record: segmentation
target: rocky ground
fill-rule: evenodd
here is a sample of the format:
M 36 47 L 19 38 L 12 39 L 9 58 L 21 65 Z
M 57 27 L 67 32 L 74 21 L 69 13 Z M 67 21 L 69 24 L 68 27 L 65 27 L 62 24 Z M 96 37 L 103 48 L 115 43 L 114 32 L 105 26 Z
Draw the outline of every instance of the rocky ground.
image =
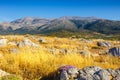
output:
M 1 80 L 9 80 L 13 80 L 12 78 L 16 78 L 15 80 L 120 80 L 120 46 L 120 41 L 114 41 L 101 39 L 97 39 L 69 38 L 47 37 L 35 35 L 26 35 L 22 36 L 18 35 L 9 35 L 7 36 L 0 36 L 0 69 L 1 67 L 0 74 Z M 7 77 L 6 76 L 10 77 L 7 79 Z M 10 76 L 14 76 L 11 78 Z
M 109 69 L 102 69 L 101 67 L 95 66 L 89 66 L 82 69 L 79 69 L 73 66 L 67 65 L 68 66 L 64 66 L 60 68 L 60 80 L 68 80 L 72 79 L 79 80 L 120 80 L 120 69 L 119 68 L 115 70 Z

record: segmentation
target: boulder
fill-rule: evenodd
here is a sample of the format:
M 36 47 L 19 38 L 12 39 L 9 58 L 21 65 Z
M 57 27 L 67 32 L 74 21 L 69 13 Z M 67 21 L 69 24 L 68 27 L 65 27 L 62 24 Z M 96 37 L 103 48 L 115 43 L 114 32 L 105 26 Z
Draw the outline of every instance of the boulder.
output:
M 98 42 L 97 45 L 99 46 L 106 47 L 110 47 L 112 45 L 108 42 Z
M 39 41 L 41 43 L 46 43 L 47 42 L 44 38 L 40 38 Z
M 65 65 L 67 66 L 63 66 L 59 68 L 60 76 L 60 80 L 64 80 L 77 79 L 78 77 L 79 71 L 78 73 L 79 69 L 75 67 L 70 65 Z
M 77 80 L 110 80 L 110 75 L 108 71 L 96 66 L 89 66 L 91 67 L 86 67 L 79 71 L 79 79 Z
M 67 71 L 62 71 L 60 74 L 60 80 L 69 80 L 68 76 Z
M 114 56 L 120 56 L 120 48 L 118 47 L 114 47 L 109 49 L 109 53 Z
M 120 68 L 116 69 L 117 70 L 108 69 L 104 69 L 100 67 L 96 66 L 89 66 L 84 68 L 80 70 L 77 68 L 73 66 L 67 65 L 65 66 L 63 66 L 59 68 L 60 74 L 60 80 L 116 80 L 120 80 Z M 112 75 L 112 79 L 111 78 Z
M 1 77 L 5 76 L 10 75 L 10 74 L 0 69 L 0 77 Z
M 0 40 L 0 46 L 5 46 L 7 43 L 7 39 L 3 38 L 1 39 Z
M 116 73 L 120 75 L 120 68 L 119 68 L 115 70 Z
M 120 68 L 119 68 L 115 70 L 109 69 L 106 70 L 111 74 L 112 78 L 112 80 L 120 80 Z
M 90 67 L 86 67 L 82 69 L 85 73 L 92 75 L 96 72 L 97 72 L 102 69 L 103 68 L 101 68 L 97 66 L 88 66 Z
M 93 77 L 97 80 L 110 80 L 110 73 L 106 70 L 102 69 L 98 71 L 99 72 L 94 73 Z
M 111 75 L 112 77 L 116 77 L 117 74 L 115 70 L 110 69 L 106 69 Z
M 114 76 L 112 80 L 120 80 L 120 74 L 118 75 L 116 75 L 115 78 Z
M 17 43 L 17 46 L 20 47 L 28 46 L 31 47 L 37 47 L 38 45 L 32 42 L 32 41 L 28 39 L 24 39 L 23 41 Z

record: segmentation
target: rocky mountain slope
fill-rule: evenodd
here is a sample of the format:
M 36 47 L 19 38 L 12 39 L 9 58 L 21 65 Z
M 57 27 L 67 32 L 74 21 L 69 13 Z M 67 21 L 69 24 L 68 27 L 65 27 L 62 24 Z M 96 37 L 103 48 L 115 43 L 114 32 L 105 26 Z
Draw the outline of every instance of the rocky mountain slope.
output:
M 66 17 L 62 17 L 53 19 L 37 18 L 27 17 L 20 19 L 15 20 L 11 22 L 8 22 L 0 23 L 0 34 L 12 34 L 10 33 L 15 34 L 35 34 L 44 33 L 42 34 L 53 32 L 58 32 L 62 30 L 64 30 L 70 32 L 77 32 L 79 33 L 81 31 L 88 30 L 86 31 L 96 32 L 104 34 L 120 34 L 120 21 L 116 21 L 103 19 L 92 17 L 82 17 L 72 16 L 68 17 L 70 16 L 64 16 Z

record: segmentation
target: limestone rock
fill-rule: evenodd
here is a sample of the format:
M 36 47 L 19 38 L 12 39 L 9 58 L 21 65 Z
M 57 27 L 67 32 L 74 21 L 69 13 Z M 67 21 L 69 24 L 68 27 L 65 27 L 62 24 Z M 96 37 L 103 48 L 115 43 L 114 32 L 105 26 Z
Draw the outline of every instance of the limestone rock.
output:
M 63 66 L 59 68 L 60 74 L 60 80 L 116 80 L 120 80 L 120 68 L 116 69 L 117 70 L 108 69 L 104 69 L 100 67 L 96 66 L 89 66 L 84 68 L 80 70 L 77 68 L 73 66 L 67 65 L 68 66 Z M 112 75 L 112 79 L 111 78 Z
M 10 74 L 0 69 L 0 77 L 1 77 L 5 76 L 10 75 Z
M 112 45 L 108 42 L 98 42 L 97 45 L 100 46 L 106 47 L 110 47 Z
M 79 72 L 77 71 L 79 71 L 78 68 L 74 67 L 75 66 L 65 65 L 67 66 L 63 66 L 59 68 L 60 74 L 60 80 L 64 80 L 77 79 L 78 77 Z
M 33 47 L 37 47 L 38 45 L 34 43 L 30 40 L 28 39 L 24 39 L 24 40 L 18 43 L 17 44 L 18 47 L 22 47 L 26 46 Z
M 91 67 L 86 67 L 79 71 L 79 79 L 77 80 L 81 79 L 79 80 L 110 80 L 110 75 L 108 71 L 96 66 L 89 66 Z
M 118 47 L 114 47 L 109 49 L 109 53 L 114 56 L 120 56 L 120 48 Z
M 0 46 L 5 46 L 7 43 L 7 39 L 3 38 L 1 39 L 0 40 Z
M 47 42 L 44 38 L 40 38 L 39 41 L 41 43 L 46 43 Z

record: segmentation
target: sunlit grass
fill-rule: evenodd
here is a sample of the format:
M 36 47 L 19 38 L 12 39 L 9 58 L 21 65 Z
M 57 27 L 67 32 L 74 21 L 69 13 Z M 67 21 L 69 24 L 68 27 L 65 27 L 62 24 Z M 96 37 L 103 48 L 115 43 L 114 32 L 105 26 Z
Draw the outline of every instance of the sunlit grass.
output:
M 71 65 L 75 66 L 79 68 L 82 68 L 88 66 L 99 66 L 103 68 L 110 68 L 115 69 L 119 67 L 120 63 L 120 59 L 116 57 L 111 57 L 113 56 L 106 55 L 95 57 L 84 57 L 79 54 L 75 53 L 65 54 L 52 54 L 45 48 L 49 48 L 53 47 L 55 48 L 57 47 L 59 49 L 63 48 L 72 49 L 76 48 L 83 49 L 84 46 L 88 45 L 88 49 L 92 49 L 89 47 L 94 46 L 95 46 L 96 43 L 93 42 L 93 44 L 85 43 L 80 42 L 76 40 L 71 41 L 71 40 L 64 38 L 63 39 L 61 38 L 56 40 L 52 40 L 55 38 L 51 37 L 45 37 L 49 42 L 45 44 L 39 43 L 35 41 L 39 40 L 32 40 L 40 45 L 39 47 L 23 47 L 19 48 L 15 46 L 10 46 L 10 45 L 2 47 L 0 47 L 0 53 L 3 54 L 3 57 L 0 58 L 0 68 L 10 73 L 19 75 L 23 77 L 24 79 L 25 80 L 37 80 L 44 76 L 46 76 L 53 72 L 55 72 L 60 66 L 67 65 Z M 19 49 L 19 53 L 10 53 L 8 49 L 15 48 Z M 22 35 L 21 37 L 17 36 L 17 39 L 15 35 L 15 37 L 13 40 L 18 41 L 23 40 L 24 37 Z M 9 38 L 9 36 L 5 36 L 8 38 Z M 12 39 L 10 39 L 11 42 Z

